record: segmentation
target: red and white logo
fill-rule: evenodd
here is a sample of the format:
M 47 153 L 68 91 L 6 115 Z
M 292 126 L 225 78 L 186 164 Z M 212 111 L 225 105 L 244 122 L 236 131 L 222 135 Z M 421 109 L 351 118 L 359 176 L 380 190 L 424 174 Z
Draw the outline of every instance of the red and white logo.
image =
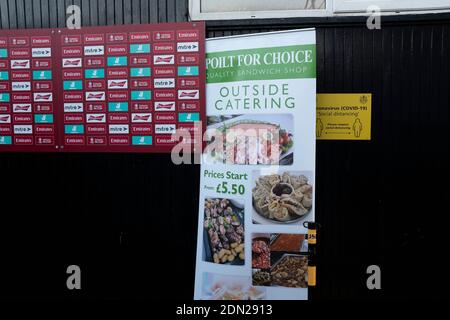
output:
M 134 134 L 144 134 L 142 133 L 148 134 L 152 133 L 152 127 L 151 125 L 143 124 L 135 124 L 131 126 L 131 132 Z
M 84 62 L 85 66 L 90 67 L 104 67 L 105 63 L 104 57 L 86 57 L 88 58 L 84 58 Z
M 86 122 L 89 123 L 105 123 L 106 121 L 106 115 L 104 114 L 87 114 L 86 117 Z
M 21 103 L 26 102 L 31 102 L 32 98 L 32 97 L 31 93 L 19 92 L 21 93 L 13 93 L 12 96 L 12 101 L 15 102 Z
M 178 99 L 183 100 L 195 99 L 199 99 L 199 90 L 178 90 Z
M 131 88 L 134 89 L 151 89 L 152 84 L 150 80 L 142 79 L 133 79 L 130 83 Z
M 106 112 L 106 103 L 104 102 L 98 102 L 92 103 L 92 102 L 86 104 L 86 110 L 89 112 Z
M 34 101 L 37 102 L 48 102 L 52 101 L 52 93 L 34 93 Z
M 199 80 L 199 78 L 185 77 L 187 78 L 178 78 L 178 86 L 182 88 L 194 87 L 198 87 L 200 83 Z
M 63 79 L 81 79 L 83 74 L 81 69 L 76 69 L 78 70 L 67 70 L 63 71 Z
M 138 103 L 133 103 L 132 106 L 131 105 L 133 111 L 140 112 L 147 111 L 145 112 L 151 111 L 152 107 L 152 103 L 151 102 L 147 102 L 143 103 L 144 102 L 140 102 Z
M 65 139 L 65 145 L 83 145 L 85 144 L 85 140 L 84 136 L 66 136 Z
M 111 34 L 107 34 L 106 37 L 106 41 L 109 43 L 115 43 L 126 42 L 127 40 L 127 34 L 125 33 L 115 33 Z
M 155 55 L 154 58 L 154 64 L 157 65 L 161 65 L 174 64 L 174 55 Z
M 51 104 L 34 104 L 34 112 L 39 113 L 52 113 L 53 111 L 53 104 L 49 103 Z
M 29 69 L 30 67 L 30 60 L 11 60 L 10 65 L 11 65 L 11 69 Z
M 55 139 L 53 136 L 38 136 L 40 137 L 35 137 L 35 141 L 37 145 L 54 145 Z M 50 126 L 45 127 L 41 126 L 40 125 L 39 130 L 40 132 L 38 133 L 38 126 L 36 129 L 36 133 L 38 134 L 49 134 L 47 133 L 40 133 L 43 131 L 49 131 L 51 130 Z
M 148 123 L 152 122 L 152 118 L 150 113 L 133 113 L 132 116 L 132 122 L 135 123 Z
M 163 53 L 173 53 L 175 50 L 175 44 L 173 43 L 157 43 L 159 44 L 154 44 L 153 49 L 154 53 L 160 54 Z
M 142 41 L 146 42 L 150 41 L 150 32 L 133 32 L 135 33 L 130 33 L 130 42 L 142 42 Z
M 98 124 L 90 124 L 86 126 L 87 132 L 90 134 L 106 133 L 106 125 Z
M 81 56 L 83 53 L 82 47 L 78 46 L 74 47 L 63 47 L 62 50 L 62 56 L 69 57 L 74 57 Z
M 82 123 L 83 121 L 83 115 L 81 114 L 65 114 L 64 117 L 64 123 Z
M 175 68 L 176 67 L 170 66 L 168 67 L 155 67 L 154 70 L 154 75 L 157 76 L 167 77 L 174 76 L 176 75 Z
M 87 144 L 90 145 L 106 145 L 107 143 L 107 138 L 104 136 L 91 136 L 87 138 Z
M 52 90 L 52 86 L 53 82 L 51 81 L 35 81 L 34 80 L 33 85 L 34 90 L 39 91 L 45 91 Z
M 77 44 L 81 44 L 81 35 L 65 35 L 61 37 L 61 43 L 64 45 L 68 45 L 66 44 L 72 45 Z
M 29 57 L 31 54 L 31 52 L 29 48 L 23 48 L 21 49 L 12 49 L 10 52 L 11 57 L 20 58 Z
M 198 30 L 181 30 L 177 31 L 177 39 L 180 40 L 196 40 L 199 38 L 199 34 Z
M 178 107 L 179 110 L 182 111 L 198 111 L 200 110 L 200 106 L 199 101 L 181 101 L 183 102 L 179 102 Z
M 154 107 L 155 111 L 174 111 L 175 109 L 175 102 L 155 102 L 155 106 Z
M 16 113 L 30 113 L 32 110 L 32 108 L 31 104 L 13 104 L 13 112 Z
M 84 43 L 87 44 L 99 44 L 104 43 L 104 35 L 102 34 L 89 34 L 84 36 Z
M 29 71 L 13 71 L 12 70 L 11 75 L 12 80 L 30 80 L 31 78 L 31 72 Z
M 199 55 L 197 54 L 183 54 L 177 56 L 177 60 L 178 64 L 187 65 L 198 64 L 199 62 Z
M 111 55 L 118 54 L 127 54 L 128 52 L 128 47 L 125 45 L 108 45 L 107 48 L 107 53 Z
M 47 59 L 43 58 L 45 59 L 34 59 L 32 60 L 32 64 L 33 68 L 51 68 L 52 64 L 51 63 L 51 59 Z
M 98 92 L 86 92 L 85 95 L 86 101 L 104 101 L 105 99 L 105 92 L 100 92 L 96 91 Z
M 114 67 L 116 68 L 109 68 L 107 69 L 107 73 L 108 77 L 127 77 L 128 75 L 128 68 L 120 68 Z
M 31 44 L 36 46 L 51 45 L 51 37 L 49 36 L 40 36 L 38 37 L 31 37 Z
M 13 119 L 14 123 L 31 123 L 33 122 L 32 117 L 31 115 L 14 115 Z
M 7 124 L 11 123 L 11 115 L 0 115 L 0 123 L 9 123 Z
M 29 37 L 10 37 L 10 45 L 13 46 L 28 46 L 29 44 Z
M 106 87 L 105 80 L 85 80 L 85 85 L 86 89 L 91 90 L 102 90 L 106 89 Z
M 111 91 L 108 93 L 108 97 L 109 101 L 126 101 L 130 98 L 129 97 L 128 91 Z
M 128 123 L 129 121 L 129 114 L 127 113 L 110 113 L 108 114 L 109 122 L 112 123 Z
M 157 31 L 153 33 L 153 40 L 156 41 L 165 41 L 174 40 L 175 36 L 174 35 L 174 31 Z
M 147 66 L 151 64 L 151 60 L 150 56 L 140 55 L 138 56 L 134 56 L 131 58 L 130 59 L 130 64 L 133 65 L 137 65 L 142 66 L 146 65 Z
M 128 80 L 124 79 L 125 80 L 108 80 L 108 89 L 127 89 L 128 87 Z
M 75 59 L 71 59 L 67 58 L 68 59 L 63 59 L 63 68 L 77 68 L 82 67 L 82 59 L 80 58 Z
M 156 100 L 164 100 L 171 101 L 174 99 L 176 99 L 176 95 L 175 90 L 158 89 L 160 90 L 154 90 L 154 95 Z
M 176 122 L 176 113 L 174 112 L 164 112 L 162 113 L 157 113 L 156 112 L 154 121 L 160 123 L 171 123 Z

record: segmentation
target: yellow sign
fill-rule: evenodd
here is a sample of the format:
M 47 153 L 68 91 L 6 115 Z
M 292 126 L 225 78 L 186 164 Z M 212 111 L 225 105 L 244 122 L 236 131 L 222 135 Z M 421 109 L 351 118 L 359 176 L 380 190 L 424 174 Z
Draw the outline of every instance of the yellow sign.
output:
M 316 136 L 318 140 L 371 140 L 371 94 L 317 94 L 317 101 Z

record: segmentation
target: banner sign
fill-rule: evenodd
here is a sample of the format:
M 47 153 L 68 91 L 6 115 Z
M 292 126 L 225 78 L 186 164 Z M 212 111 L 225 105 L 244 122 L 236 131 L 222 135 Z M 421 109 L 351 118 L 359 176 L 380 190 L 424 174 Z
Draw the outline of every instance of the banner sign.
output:
M 76 29 L 41 29 L 0 31 L 0 151 L 137 152 L 169 152 L 178 141 L 172 140 L 171 133 L 177 129 L 204 120 L 204 85 L 205 73 L 204 22 L 180 23 L 91 27 Z
M 219 300 L 276 299 L 300 300 L 308 298 L 308 260 L 307 229 L 303 223 L 314 221 L 316 114 L 316 51 L 315 30 L 310 29 L 209 39 L 206 44 L 207 88 L 207 145 L 203 155 L 201 173 L 195 291 L 195 299 Z
M 351 93 L 353 94 L 317 94 L 317 114 L 316 135 L 318 140 L 371 140 L 371 117 L 372 95 L 363 93 L 359 94 Z

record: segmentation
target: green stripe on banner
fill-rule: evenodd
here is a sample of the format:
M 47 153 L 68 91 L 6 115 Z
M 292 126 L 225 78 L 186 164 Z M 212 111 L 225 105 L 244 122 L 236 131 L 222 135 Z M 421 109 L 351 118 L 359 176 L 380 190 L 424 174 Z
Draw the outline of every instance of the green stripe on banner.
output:
M 253 80 L 296 79 L 301 78 L 316 78 L 316 45 L 294 45 L 290 46 L 238 50 L 221 52 L 207 53 L 206 57 L 207 73 L 207 83 L 214 83 Z

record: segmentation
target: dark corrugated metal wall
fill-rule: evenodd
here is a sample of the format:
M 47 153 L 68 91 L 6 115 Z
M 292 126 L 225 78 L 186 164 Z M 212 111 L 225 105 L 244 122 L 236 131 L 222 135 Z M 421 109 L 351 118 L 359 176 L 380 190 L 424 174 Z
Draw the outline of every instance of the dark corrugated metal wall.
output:
M 441 187 L 447 174 L 449 142 L 448 136 L 450 85 L 450 28 L 449 21 L 388 22 L 378 31 L 366 30 L 364 22 L 316 23 L 293 19 L 286 23 L 278 21 L 249 25 L 210 23 L 207 30 L 209 37 L 283 29 L 317 26 L 318 64 L 318 92 L 369 92 L 373 94 L 373 139 L 369 142 L 343 142 L 319 141 L 317 147 L 317 218 L 321 225 L 318 286 L 313 293 L 314 298 L 416 297 L 424 289 L 428 296 L 449 296 L 444 290 L 450 283 L 445 267 L 443 235 L 446 229 L 442 206 L 448 195 L 448 187 Z M 0 154 L 0 169 L 3 174 L 0 184 L 2 203 L 11 203 L 12 207 L 0 211 L 0 247 L 2 251 L 1 274 L 6 278 L 0 289 L 0 297 L 125 297 L 188 298 L 192 296 L 196 235 L 199 166 L 173 166 L 169 155 L 102 154 Z M 65 7 L 73 3 L 82 6 L 82 25 L 100 25 L 187 21 L 187 1 L 163 0 L 70 1 L 58 0 L 0 0 L 0 28 L 30 28 L 65 27 Z M 73 293 L 65 289 L 65 268 L 70 264 L 80 264 L 83 274 L 83 290 Z M 381 264 L 383 275 L 381 292 L 369 292 L 365 287 L 365 268 L 370 264 Z M 439 281 L 424 281 L 431 263 Z

